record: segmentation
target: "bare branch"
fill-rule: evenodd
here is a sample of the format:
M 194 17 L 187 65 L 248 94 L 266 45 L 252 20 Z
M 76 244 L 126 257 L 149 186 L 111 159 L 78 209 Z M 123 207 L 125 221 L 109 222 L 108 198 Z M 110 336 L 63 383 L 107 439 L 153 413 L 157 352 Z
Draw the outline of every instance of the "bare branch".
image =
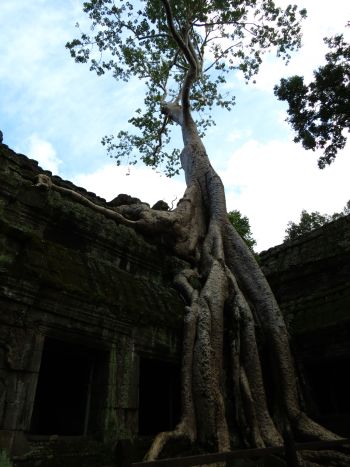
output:
M 185 77 L 181 91 L 181 95 L 182 103 L 184 114 L 188 115 L 190 104 L 189 99 L 191 86 L 196 78 L 198 73 L 198 59 L 190 39 L 185 42 L 176 29 L 174 25 L 173 16 L 170 5 L 168 0 L 161 0 L 165 8 L 168 26 L 175 41 L 185 57 L 190 67 Z M 189 32 L 187 29 L 187 34 Z
M 221 55 L 209 66 L 204 70 L 205 74 L 207 72 L 225 56 L 229 50 L 242 44 L 242 42 L 240 41 L 235 44 L 232 45 L 223 51 Z
M 194 22 L 193 25 L 193 26 L 198 27 L 205 27 L 205 28 L 217 26 L 234 25 L 240 25 L 246 27 L 247 25 L 251 25 L 257 27 L 259 27 L 259 25 L 253 22 L 249 22 L 231 21 L 215 21 L 217 22 L 202 23 L 198 23 Z
M 197 66 L 196 60 L 193 56 L 188 46 L 181 37 L 174 25 L 173 16 L 170 5 L 168 0 L 161 0 L 164 6 L 166 12 L 167 22 L 172 35 L 177 44 L 185 56 L 189 64 L 192 68 L 196 69 L 196 64 Z
M 154 151 L 154 157 L 156 158 L 159 153 L 161 149 L 163 144 L 162 139 L 162 137 L 165 131 L 169 118 L 166 114 L 163 119 L 162 127 L 159 130 L 157 135 L 158 137 L 158 143 L 155 148 Z
M 147 39 L 164 38 L 168 38 L 172 37 L 166 34 L 153 34 L 155 35 L 150 34 L 150 35 L 140 37 L 136 36 L 136 38 L 140 41 L 147 40 Z

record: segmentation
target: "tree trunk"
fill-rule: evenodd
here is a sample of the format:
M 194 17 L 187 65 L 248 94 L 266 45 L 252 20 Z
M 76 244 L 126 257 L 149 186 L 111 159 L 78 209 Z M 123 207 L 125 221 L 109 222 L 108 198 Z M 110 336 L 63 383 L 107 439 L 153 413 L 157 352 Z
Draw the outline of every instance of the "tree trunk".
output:
M 174 212 L 153 211 L 145 205 L 124 206 L 109 209 L 96 205 L 76 192 L 56 185 L 45 175 L 39 176 L 38 185 L 64 193 L 117 221 L 141 231 L 168 234 L 176 254 L 186 259 L 190 266 L 175 277 L 175 283 L 186 302 L 186 314 L 184 324 L 182 365 L 182 418 L 175 430 L 158 434 L 146 456 L 148 460 L 156 459 L 169 439 L 184 437 L 213 451 L 226 451 L 237 445 L 256 447 L 283 445 L 283 436 L 291 432 L 301 439 L 333 440 L 339 438 L 310 419 L 301 410 L 297 382 L 287 329 L 281 312 L 270 288 L 253 255 L 228 220 L 223 183 L 212 167 L 189 111 L 176 104 L 163 104 L 163 111 L 181 126 L 184 143 L 181 159 L 188 187 Z M 329 462 L 331 455 L 328 451 L 325 455 L 308 453 L 302 466 L 333 465 L 344 467 L 350 465 L 349 457 L 334 452 L 334 463 Z
M 182 385 L 182 420 L 173 432 L 161 433 L 156 437 L 146 457 L 148 460 L 157 458 L 168 439 L 184 436 L 212 450 L 224 451 L 231 449 L 233 440 L 247 446 L 256 447 L 282 445 L 285 427 L 292 427 L 295 434 L 320 439 L 337 439 L 335 435 L 312 421 L 301 411 L 293 359 L 291 354 L 287 329 L 281 312 L 270 288 L 253 255 L 228 220 L 223 184 L 211 165 L 202 142 L 189 112 L 185 116 L 180 106 L 172 104 L 163 107 L 168 116 L 181 125 L 184 143 L 184 148 L 181 154 L 181 163 L 186 176 L 187 190 L 176 210 L 182 228 L 174 250 L 191 263 L 191 269 L 184 271 L 174 280 L 187 303 L 183 342 Z M 274 405 L 268 407 L 266 383 L 273 388 Z M 266 367 L 269 375 L 263 375 L 262 354 L 271 358 Z

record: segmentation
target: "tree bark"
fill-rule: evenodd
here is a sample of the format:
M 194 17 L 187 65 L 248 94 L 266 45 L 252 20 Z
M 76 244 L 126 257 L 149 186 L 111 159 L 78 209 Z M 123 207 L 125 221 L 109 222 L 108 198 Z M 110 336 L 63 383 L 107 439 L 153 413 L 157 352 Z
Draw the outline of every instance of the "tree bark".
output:
M 174 23 L 169 1 L 161 0 L 167 19 L 168 29 L 187 65 L 179 97 L 175 102 L 162 104 L 162 112 L 181 127 L 184 147 L 181 153 L 181 162 L 185 175 L 187 189 L 174 212 L 151 211 L 146 205 L 121 207 L 113 210 L 100 207 L 95 209 L 115 220 L 143 232 L 162 232 L 169 237 L 175 253 L 188 261 L 189 267 L 175 278 L 175 283 L 187 304 L 184 328 L 182 364 L 182 415 L 180 423 L 173 431 L 158 434 L 146 456 L 148 460 L 156 459 L 169 440 L 185 436 L 192 443 L 199 443 L 208 450 L 225 451 L 238 444 L 253 447 L 282 445 L 285 427 L 290 427 L 295 436 L 319 439 L 338 439 L 335 435 L 311 420 L 301 411 L 293 359 L 290 349 L 288 332 L 281 312 L 270 288 L 253 255 L 228 220 L 224 188 L 221 180 L 211 164 L 191 114 L 190 97 L 192 86 L 201 73 L 200 58 L 189 38 L 189 29 L 181 34 Z M 94 205 L 76 192 L 65 190 L 81 202 Z M 323 456 L 310 457 L 309 466 L 314 460 L 320 464 Z M 262 364 L 268 352 L 270 356 L 270 364 Z M 48 180 L 40 179 L 38 184 L 49 186 Z M 342 457 L 338 456 L 337 463 L 341 465 Z M 266 402 L 273 397 L 273 405 Z M 65 189 L 50 185 L 60 191 Z
M 187 185 L 185 196 L 179 203 L 176 213 L 183 220 L 181 233 L 174 248 L 177 253 L 189 260 L 193 269 L 184 271 L 176 278 L 176 282 L 187 303 L 183 344 L 182 385 L 182 420 L 173 432 L 159 434 L 145 458 L 149 460 L 157 458 L 168 439 L 184 436 L 210 449 L 222 451 L 231 449 L 231 439 L 235 439 L 248 446 L 257 447 L 283 445 L 283 428 L 290 425 L 297 436 L 320 439 L 337 439 L 337 436 L 309 419 L 301 410 L 293 360 L 290 349 L 288 332 L 281 312 L 266 279 L 251 252 L 230 223 L 227 216 L 224 188 L 220 178 L 212 167 L 189 110 L 177 104 L 163 104 L 163 111 L 181 126 L 184 144 L 181 159 Z M 275 388 L 274 392 L 275 400 L 273 407 L 268 407 L 263 367 L 261 360 L 261 347 L 257 342 L 257 330 L 260 338 L 265 344 L 263 350 L 273 358 L 273 364 L 269 368 Z M 224 347 L 230 339 L 230 358 L 224 358 Z M 226 404 L 229 395 L 233 396 L 233 404 Z M 192 285 L 196 277 L 197 288 Z
M 158 434 L 146 456 L 147 461 L 158 458 L 168 440 L 185 437 L 192 443 L 197 443 L 212 451 L 226 451 L 238 444 L 251 447 L 282 446 L 285 427 L 290 427 L 294 435 L 302 439 L 334 440 L 338 437 L 310 419 L 300 408 L 296 374 L 290 348 L 288 332 L 281 312 L 270 288 L 253 255 L 228 220 L 224 190 L 221 180 L 212 167 L 189 111 L 177 104 L 163 104 L 163 111 L 181 126 L 184 143 L 181 159 L 188 187 L 174 212 L 153 211 L 146 205 L 125 206 L 109 209 L 96 205 L 78 193 L 56 185 L 45 175 L 39 176 L 37 185 L 69 195 L 106 216 L 142 232 L 170 235 L 174 252 L 187 260 L 190 266 L 175 277 L 174 282 L 186 303 L 186 313 L 184 325 L 182 367 L 182 415 L 180 423 L 173 431 Z M 323 454 L 306 453 L 304 465 L 336 465 L 345 467 L 350 464 L 348 455 L 328 452 Z M 270 364 L 261 364 L 267 352 L 270 356 Z M 267 396 L 273 397 L 273 404 L 267 404 Z M 275 387 L 269 393 L 267 386 Z

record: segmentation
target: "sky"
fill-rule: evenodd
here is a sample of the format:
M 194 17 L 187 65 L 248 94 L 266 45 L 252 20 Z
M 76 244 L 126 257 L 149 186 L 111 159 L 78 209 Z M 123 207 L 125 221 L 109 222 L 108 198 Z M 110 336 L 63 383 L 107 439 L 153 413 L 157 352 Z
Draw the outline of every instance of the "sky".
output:
M 110 76 L 97 77 L 86 65 L 74 63 L 65 47 L 66 42 L 78 36 L 76 22 L 87 31 L 89 23 L 83 12 L 81 0 L 0 0 L 0 128 L 4 135 L 4 143 L 14 150 L 38 161 L 41 167 L 109 200 L 121 193 L 126 193 L 152 204 L 162 198 L 174 207 L 184 192 L 185 184 L 183 175 L 171 179 L 143 165 L 117 167 L 100 142 L 104 135 L 115 133 L 126 128 L 128 120 L 143 100 L 143 90 L 140 82 L 134 79 L 129 83 L 117 82 Z M 303 27 L 303 47 L 295 54 L 287 67 L 272 55 L 267 57 L 254 84 L 246 85 L 240 75 L 233 75 L 227 85 L 235 93 L 237 104 L 230 113 L 217 109 L 214 114 L 217 125 L 209 130 L 204 140 L 211 162 L 222 178 L 225 186 L 228 210 L 236 209 L 249 218 L 253 236 L 257 241 L 257 251 L 265 250 L 283 242 L 288 221 L 298 222 L 302 209 L 330 214 L 341 211 L 350 197 L 350 143 L 338 156 L 335 163 L 323 170 L 317 168 L 318 153 L 307 151 L 293 141 L 294 134 L 286 122 L 286 104 L 278 101 L 273 92 L 273 87 L 283 77 L 300 74 L 311 80 L 313 70 L 323 63 L 326 50 L 322 38 L 342 31 L 349 40 L 350 28 L 345 29 L 345 24 L 350 18 L 350 4 L 348 0 L 334 0 L 330 3 L 323 0 L 295 0 L 297 5 L 309 11 Z M 286 0 L 278 0 L 278 4 L 286 4 Z

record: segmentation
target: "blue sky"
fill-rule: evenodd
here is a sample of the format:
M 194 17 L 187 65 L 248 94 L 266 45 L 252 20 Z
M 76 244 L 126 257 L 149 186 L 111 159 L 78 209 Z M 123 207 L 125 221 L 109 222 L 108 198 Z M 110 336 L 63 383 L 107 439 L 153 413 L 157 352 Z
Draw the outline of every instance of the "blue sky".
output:
M 76 22 L 80 23 L 82 29 L 89 24 L 82 11 L 82 0 L 0 0 L 0 128 L 4 134 L 4 142 L 15 150 L 38 160 L 41 166 L 108 199 L 112 199 L 120 193 L 128 193 L 152 204 L 160 198 L 170 202 L 180 198 L 185 186 L 182 176 L 169 180 L 164 176 L 142 166 L 128 167 L 116 167 L 106 154 L 100 143 L 102 137 L 125 128 L 127 121 L 143 99 L 141 83 L 136 80 L 127 84 L 118 82 L 108 76 L 98 77 L 89 71 L 88 66 L 75 64 L 64 46 L 67 41 L 77 36 Z M 333 0 L 331 9 L 328 2 L 317 0 L 299 0 L 294 2 L 308 10 L 308 17 L 304 25 L 304 46 L 294 57 L 287 68 L 273 57 L 267 57 L 255 84 L 246 85 L 239 75 L 232 76 L 229 85 L 237 96 L 237 104 L 231 113 L 215 111 L 217 126 L 210 129 L 205 139 L 208 152 L 226 187 L 228 209 L 238 209 L 249 218 L 260 251 L 282 242 L 287 222 L 298 219 L 302 209 L 331 213 L 341 210 L 350 197 L 349 189 L 350 157 L 348 144 L 332 166 L 322 171 L 317 168 L 317 154 L 305 151 L 293 142 L 293 133 L 285 122 L 285 105 L 277 101 L 273 94 L 273 87 L 281 77 L 299 73 L 311 78 L 313 68 L 321 64 L 326 50 L 321 38 L 343 30 L 349 36 L 350 30 L 343 27 L 350 16 L 349 0 Z

